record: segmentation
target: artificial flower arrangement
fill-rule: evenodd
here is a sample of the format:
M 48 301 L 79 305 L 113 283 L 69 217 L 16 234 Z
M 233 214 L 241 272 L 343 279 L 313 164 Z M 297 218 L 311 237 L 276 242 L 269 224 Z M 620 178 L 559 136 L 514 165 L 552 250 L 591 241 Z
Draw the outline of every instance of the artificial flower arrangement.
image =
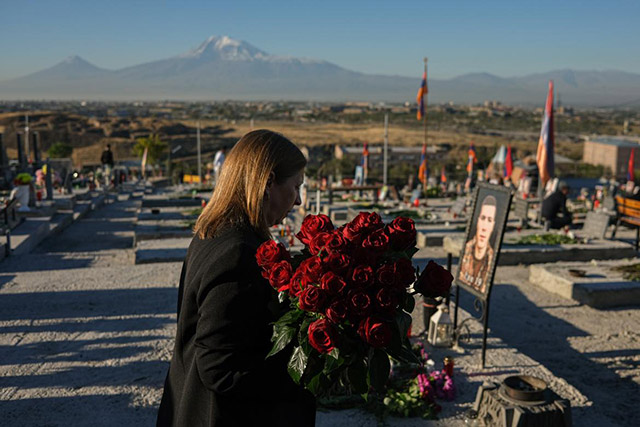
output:
M 14 179 L 14 184 L 17 185 L 29 185 L 32 181 L 32 176 L 28 173 L 18 173 Z
M 385 225 L 377 213 L 361 212 L 353 221 L 337 229 L 326 215 L 309 215 L 303 221 L 300 232 L 296 236 L 305 246 L 301 253 L 294 256 L 281 244 L 274 241 L 267 241 L 259 247 L 256 256 L 263 275 L 278 292 L 282 303 L 288 302 L 288 309 L 275 323 L 269 357 L 292 346 L 293 350 L 288 365 L 288 371 L 293 380 L 318 396 L 323 396 L 336 381 L 345 381 L 352 392 L 368 396 L 369 391 L 374 390 L 378 396 L 384 396 L 391 370 L 390 358 L 398 362 L 419 364 L 420 360 L 412 350 L 408 337 L 415 293 L 433 297 L 447 295 L 453 278 L 448 271 L 431 260 L 419 276 L 410 261 L 417 250 L 415 225 L 412 219 L 400 217 Z
M 442 408 L 435 400 L 445 400 L 449 401 L 455 398 L 456 390 L 453 379 L 445 369 L 439 370 L 431 368 L 435 363 L 431 360 L 422 343 L 418 342 L 412 347 L 420 361 L 418 365 L 408 366 L 408 371 L 400 369 L 401 365 L 397 365 L 392 368 L 390 383 L 383 401 L 385 414 L 407 417 L 435 418 Z

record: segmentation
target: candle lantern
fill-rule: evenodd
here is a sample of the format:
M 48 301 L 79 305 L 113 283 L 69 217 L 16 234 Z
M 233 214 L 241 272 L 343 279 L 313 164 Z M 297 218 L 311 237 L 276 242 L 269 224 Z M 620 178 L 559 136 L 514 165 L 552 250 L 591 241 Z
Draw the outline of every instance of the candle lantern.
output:
M 452 346 L 453 340 L 453 325 L 448 312 L 448 308 L 445 304 L 441 304 L 438 308 L 437 312 L 431 317 L 428 332 L 428 340 L 431 345 L 439 347 L 448 347 Z

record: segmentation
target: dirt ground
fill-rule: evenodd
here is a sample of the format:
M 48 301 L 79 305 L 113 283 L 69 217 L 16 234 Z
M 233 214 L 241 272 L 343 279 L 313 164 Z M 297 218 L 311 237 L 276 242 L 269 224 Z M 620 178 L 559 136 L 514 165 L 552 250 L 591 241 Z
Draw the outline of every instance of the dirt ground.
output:
M 6 259 L 0 263 L 0 416 L 2 426 L 134 426 L 153 425 L 173 345 L 177 291 L 180 263 L 166 263 L 134 265 L 132 259 L 133 221 L 139 200 L 108 204 L 71 226 L 60 235 L 46 241 L 31 254 Z M 493 293 L 490 320 L 491 334 L 509 346 L 541 363 L 556 376 L 564 379 L 588 399 L 588 404 L 573 410 L 574 426 L 633 426 L 640 417 L 640 312 L 637 308 L 596 310 L 550 294 L 531 285 L 525 267 L 499 267 Z M 373 418 L 358 411 L 318 412 L 317 426 L 370 426 Z M 423 250 L 415 256 L 420 263 L 432 258 L 444 264 L 444 254 L 437 250 Z M 454 425 L 446 420 L 427 424 L 419 420 L 391 420 L 390 425 Z M 472 302 L 464 297 L 460 306 L 470 311 Z

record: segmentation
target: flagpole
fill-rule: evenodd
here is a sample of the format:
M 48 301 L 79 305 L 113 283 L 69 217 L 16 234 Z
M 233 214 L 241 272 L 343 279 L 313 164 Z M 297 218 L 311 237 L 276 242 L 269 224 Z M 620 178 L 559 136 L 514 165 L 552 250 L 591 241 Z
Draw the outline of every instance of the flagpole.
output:
M 386 186 L 388 178 L 387 174 L 388 162 L 388 117 L 388 112 L 385 112 L 384 121 L 384 141 L 383 164 L 383 185 Z
M 424 132 L 424 136 L 423 145 L 425 148 L 425 161 L 428 166 L 427 151 L 426 149 L 427 145 L 428 134 L 427 125 L 427 118 L 428 96 L 428 89 L 424 92 L 424 113 L 423 118 Z M 427 81 L 428 77 L 427 72 L 427 65 L 428 57 L 423 58 L 424 63 L 425 83 L 425 87 L 428 88 L 428 83 Z M 427 193 L 427 183 L 428 179 L 427 170 L 425 170 L 425 175 L 426 179 L 424 183 L 423 191 L 426 196 Z M 428 204 L 425 198 L 425 206 Z

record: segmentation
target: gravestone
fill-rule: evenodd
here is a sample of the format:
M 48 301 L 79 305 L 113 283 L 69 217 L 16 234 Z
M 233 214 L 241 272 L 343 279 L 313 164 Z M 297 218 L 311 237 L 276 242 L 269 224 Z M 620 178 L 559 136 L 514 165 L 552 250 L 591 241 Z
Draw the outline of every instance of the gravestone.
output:
M 526 225 L 528 222 L 528 218 L 529 204 L 525 199 L 516 198 L 514 204 L 514 210 L 513 212 L 516 218 L 517 218 L 521 221 L 522 225 Z
M 602 206 L 604 210 L 610 212 L 614 212 L 616 211 L 615 200 L 613 196 L 608 195 L 603 198 Z
M 603 239 L 608 228 L 610 220 L 610 216 L 606 214 L 598 212 L 593 212 L 588 212 L 582 229 L 581 234 L 587 237 L 595 238 L 599 239 Z
M 457 216 L 460 216 L 466 209 L 466 198 L 462 197 L 459 197 L 454 203 L 451 208 L 451 213 Z

